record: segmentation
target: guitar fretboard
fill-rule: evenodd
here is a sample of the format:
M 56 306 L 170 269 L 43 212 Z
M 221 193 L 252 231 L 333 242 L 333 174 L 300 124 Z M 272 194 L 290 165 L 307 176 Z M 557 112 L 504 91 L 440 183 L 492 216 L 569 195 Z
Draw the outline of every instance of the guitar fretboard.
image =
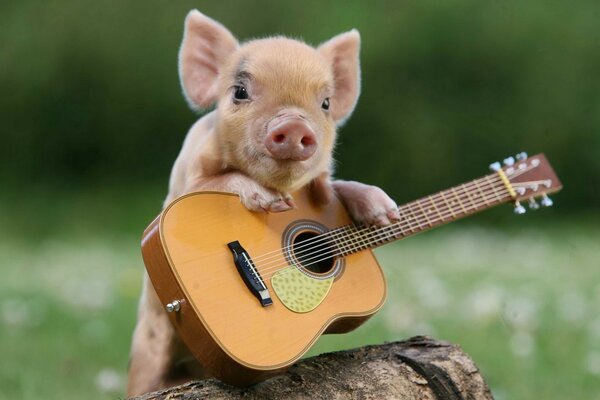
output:
M 336 253 L 345 256 L 369 248 L 374 248 L 390 242 L 408 237 L 432 228 L 470 215 L 488 208 L 507 202 L 512 199 L 506 187 L 497 174 L 491 174 L 480 178 L 405 204 L 399 207 L 401 218 L 398 222 L 385 227 L 365 226 L 349 224 L 328 232 L 332 244 L 336 249 Z

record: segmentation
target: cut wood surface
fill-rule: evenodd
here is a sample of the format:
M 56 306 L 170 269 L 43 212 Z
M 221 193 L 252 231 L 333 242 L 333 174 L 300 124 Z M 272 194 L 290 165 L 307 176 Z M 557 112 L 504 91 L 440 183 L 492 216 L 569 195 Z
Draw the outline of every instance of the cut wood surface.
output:
M 139 400 L 172 399 L 190 400 L 195 399 L 390 399 L 456 400 L 469 399 L 493 399 L 490 391 L 474 362 L 457 345 L 423 336 L 417 336 L 404 341 L 368 346 L 350 350 L 324 354 L 299 361 L 284 374 L 248 388 L 241 389 L 224 384 L 215 379 L 196 381 L 172 388 L 148 394 L 135 398 Z

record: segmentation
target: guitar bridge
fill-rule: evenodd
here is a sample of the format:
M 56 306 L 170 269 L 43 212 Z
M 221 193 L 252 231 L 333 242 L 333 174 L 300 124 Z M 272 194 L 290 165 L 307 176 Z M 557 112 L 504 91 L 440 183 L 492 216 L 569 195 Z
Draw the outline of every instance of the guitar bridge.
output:
M 227 244 L 228 248 L 231 250 L 236 267 L 246 285 L 253 295 L 257 297 L 262 306 L 265 307 L 273 304 L 273 302 L 268 289 L 258 271 L 247 252 L 238 241 L 234 241 Z

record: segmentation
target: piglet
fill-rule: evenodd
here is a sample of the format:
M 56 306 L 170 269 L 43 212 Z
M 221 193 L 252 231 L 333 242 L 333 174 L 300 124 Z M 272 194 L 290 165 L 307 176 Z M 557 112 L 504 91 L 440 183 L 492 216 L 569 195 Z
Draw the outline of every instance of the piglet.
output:
M 308 185 L 315 202 L 324 204 L 337 195 L 358 223 L 385 225 L 400 219 L 397 205 L 379 188 L 355 182 L 332 180 L 333 162 L 332 154 L 336 140 L 336 128 L 346 121 L 356 105 L 360 89 L 359 34 L 355 29 L 336 36 L 315 48 L 300 41 L 279 36 L 239 43 L 224 26 L 195 10 L 186 16 L 183 41 L 179 53 L 179 74 L 186 100 L 194 110 L 205 110 L 216 104 L 216 108 L 201 118 L 191 127 L 172 170 L 166 204 L 187 193 L 197 191 L 222 191 L 236 193 L 245 207 L 256 212 L 283 212 L 294 207 L 292 193 Z M 133 334 L 127 394 L 132 396 L 208 376 L 179 340 L 146 274 L 139 308 L 137 325 Z

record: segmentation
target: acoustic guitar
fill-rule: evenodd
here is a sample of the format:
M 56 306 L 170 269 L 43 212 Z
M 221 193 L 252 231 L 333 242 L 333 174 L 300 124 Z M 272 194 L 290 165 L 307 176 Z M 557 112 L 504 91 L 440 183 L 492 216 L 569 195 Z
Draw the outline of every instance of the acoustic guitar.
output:
M 322 207 L 313 206 L 306 190 L 295 193 L 296 209 L 281 213 L 258 213 L 247 211 L 234 194 L 215 192 L 191 193 L 175 200 L 147 227 L 142 240 L 142 254 L 152 283 L 182 339 L 206 370 L 224 382 L 238 386 L 246 386 L 283 372 L 306 352 L 322 334 L 348 332 L 358 327 L 382 307 L 386 298 L 386 282 L 381 269 L 371 249 L 424 231 L 506 202 L 514 202 L 517 215 L 526 212 L 521 202 L 528 201 L 531 208 L 539 208 L 535 198 L 540 197 L 543 207 L 553 204 L 547 194 L 560 190 L 562 186 L 543 154 L 528 157 L 523 153 L 511 158 L 491 165 L 494 173 L 400 206 L 401 221 L 385 227 L 355 225 L 338 200 Z

